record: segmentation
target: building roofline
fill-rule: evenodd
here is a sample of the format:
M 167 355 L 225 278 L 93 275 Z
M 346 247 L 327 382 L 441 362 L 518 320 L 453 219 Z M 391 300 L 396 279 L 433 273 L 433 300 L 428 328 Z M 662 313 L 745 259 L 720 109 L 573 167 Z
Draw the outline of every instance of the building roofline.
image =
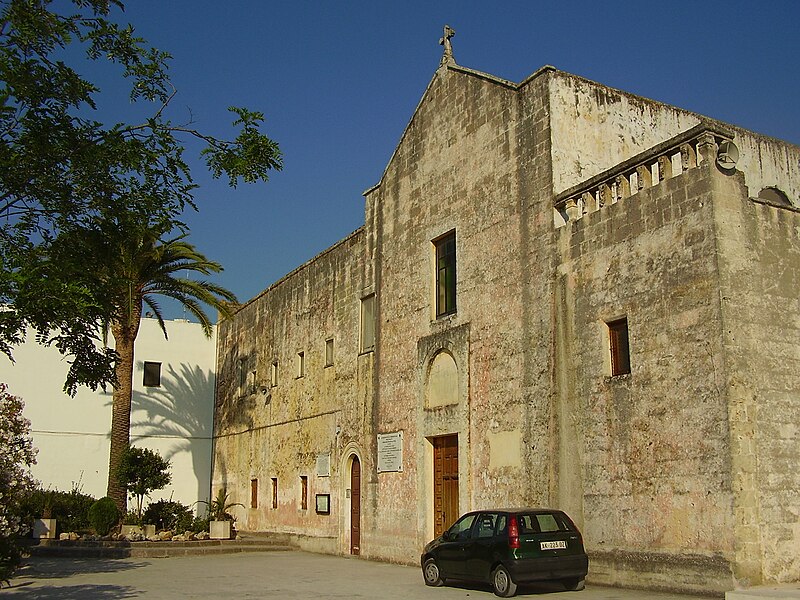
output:
M 437 69 L 420 98 L 390 157 L 378 182 L 365 190 L 361 195 L 366 196 L 379 188 L 385 179 L 386 173 L 413 122 L 433 83 L 441 73 L 448 70 L 460 73 L 487 81 L 514 91 L 518 91 L 522 87 L 547 72 L 558 71 L 555 67 L 548 65 L 542 67 L 519 83 L 514 82 L 480 71 L 454 64 L 444 64 Z
M 363 225 L 345 237 L 306 261 L 271 284 L 256 295 L 251 298 L 234 309 L 232 314 L 236 314 L 268 293 L 284 282 L 334 250 L 356 237 L 364 231 Z

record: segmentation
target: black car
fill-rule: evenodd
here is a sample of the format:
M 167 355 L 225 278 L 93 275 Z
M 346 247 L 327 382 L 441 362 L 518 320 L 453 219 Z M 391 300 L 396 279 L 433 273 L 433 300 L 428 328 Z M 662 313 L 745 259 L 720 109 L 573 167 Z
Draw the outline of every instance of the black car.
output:
M 582 590 L 588 570 L 588 558 L 585 552 L 581 534 L 570 518 L 562 511 L 550 509 L 499 509 L 470 512 L 464 515 L 438 538 L 427 544 L 421 556 L 421 563 L 425 584 L 431 586 L 440 586 L 448 579 L 490 582 L 496 595 L 506 598 L 515 595 L 519 584 L 545 580 L 559 580 L 570 590 Z

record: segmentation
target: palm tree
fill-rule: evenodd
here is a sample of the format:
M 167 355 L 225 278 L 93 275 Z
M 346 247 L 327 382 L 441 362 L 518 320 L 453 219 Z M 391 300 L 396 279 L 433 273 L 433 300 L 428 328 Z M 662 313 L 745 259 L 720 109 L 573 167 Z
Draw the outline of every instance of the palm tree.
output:
M 113 336 L 117 355 L 112 405 L 112 417 L 107 495 L 112 498 L 123 513 L 127 510 L 126 489 L 117 481 L 116 472 L 123 453 L 129 446 L 134 357 L 134 349 L 144 305 L 153 313 L 166 337 L 166 328 L 157 298 L 161 296 L 176 300 L 198 319 L 207 337 L 211 337 L 212 323 L 203 309 L 204 304 L 216 309 L 222 317 L 229 316 L 236 298 L 233 293 L 211 282 L 178 277 L 179 272 L 194 272 L 206 275 L 223 271 L 220 264 L 209 260 L 185 240 L 187 233 L 164 241 L 161 237 L 172 232 L 171 224 L 154 224 L 148 221 L 128 223 L 116 219 L 85 232 L 82 241 L 90 250 L 96 265 L 94 284 L 106 295 L 102 302 L 107 308 L 105 325 Z

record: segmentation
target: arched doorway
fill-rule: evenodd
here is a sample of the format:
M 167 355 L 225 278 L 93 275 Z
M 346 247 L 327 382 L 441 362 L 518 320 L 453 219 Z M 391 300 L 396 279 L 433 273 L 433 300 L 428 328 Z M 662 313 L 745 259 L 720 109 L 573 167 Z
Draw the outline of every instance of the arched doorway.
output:
M 351 492 L 350 501 L 350 520 L 351 524 L 350 541 L 350 554 L 355 555 L 360 555 L 360 485 L 361 473 L 360 462 L 357 456 L 353 455 L 352 459 L 350 477 L 350 488 Z

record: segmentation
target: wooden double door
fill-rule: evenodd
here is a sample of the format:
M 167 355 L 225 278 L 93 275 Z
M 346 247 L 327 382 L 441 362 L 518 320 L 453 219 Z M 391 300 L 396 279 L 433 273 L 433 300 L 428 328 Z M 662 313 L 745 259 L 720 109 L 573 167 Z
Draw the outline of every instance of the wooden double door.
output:
M 459 517 L 458 435 L 450 435 L 432 438 L 433 449 L 434 503 L 434 533 L 436 538 L 450 527 Z

